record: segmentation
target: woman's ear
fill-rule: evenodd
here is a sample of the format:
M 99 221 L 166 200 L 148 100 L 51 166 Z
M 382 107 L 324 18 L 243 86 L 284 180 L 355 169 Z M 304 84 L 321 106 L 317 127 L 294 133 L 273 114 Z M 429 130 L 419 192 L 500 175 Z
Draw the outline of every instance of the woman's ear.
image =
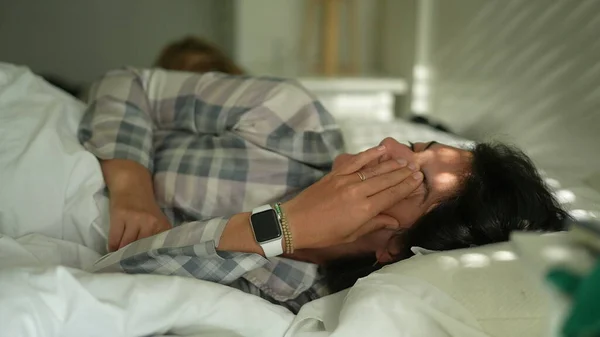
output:
M 427 209 L 425 213 L 426 214 L 433 210 L 436 207 L 441 203 L 437 202 L 434 202 L 436 203 L 431 204 Z
M 384 248 L 381 248 L 376 251 L 376 258 L 378 263 L 381 264 L 385 264 L 389 263 L 394 262 L 394 258 L 393 257 L 390 253 L 388 249 Z

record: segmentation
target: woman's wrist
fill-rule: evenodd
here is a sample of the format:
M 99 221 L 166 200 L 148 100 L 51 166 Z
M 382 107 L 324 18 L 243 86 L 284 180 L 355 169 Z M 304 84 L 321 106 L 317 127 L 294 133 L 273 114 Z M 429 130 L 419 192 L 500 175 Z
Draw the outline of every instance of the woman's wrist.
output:
M 133 194 L 150 195 L 154 198 L 152 179 L 150 172 L 144 167 L 136 162 L 129 160 L 114 159 L 110 160 L 105 160 L 100 163 L 107 187 L 111 194 Z
M 232 251 L 258 254 L 265 256 L 264 251 L 253 235 L 250 220 L 250 213 L 240 213 L 231 217 L 226 225 L 220 238 L 217 250 L 224 251 Z M 306 248 L 300 234 L 293 223 L 297 223 L 297 218 L 294 214 L 290 214 L 285 205 L 282 205 L 283 210 L 286 214 L 288 221 L 289 230 L 292 237 L 293 247 L 294 250 Z M 286 239 L 283 232 L 281 241 L 282 249 L 285 253 L 286 247 Z
M 250 213 L 240 213 L 231 217 L 225 227 L 222 234 L 217 247 L 217 250 L 226 251 L 241 252 L 259 254 L 265 256 L 264 252 L 261 246 L 256 241 L 252 232 L 250 221 Z

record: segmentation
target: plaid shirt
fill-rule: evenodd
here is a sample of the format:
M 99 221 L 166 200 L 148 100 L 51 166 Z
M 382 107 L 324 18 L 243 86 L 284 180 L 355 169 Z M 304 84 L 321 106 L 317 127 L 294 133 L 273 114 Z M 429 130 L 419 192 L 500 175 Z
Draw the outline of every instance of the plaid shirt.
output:
M 171 230 L 140 240 L 102 258 L 95 264 L 94 271 L 107 272 L 147 273 L 193 277 L 229 285 L 287 307 L 295 312 L 305 303 L 328 293 L 317 265 L 278 257 L 268 259 L 256 254 L 215 251 L 229 216 L 265 204 L 288 199 L 313 183 L 329 171 L 333 160 L 344 148 L 341 133 L 333 118 L 310 93 L 293 80 L 231 76 L 217 73 L 198 74 L 127 68 L 110 72 L 92 87 L 89 107 L 80 125 L 79 138 L 85 148 L 101 159 L 128 159 L 143 165 L 153 174 L 156 201 L 175 226 Z

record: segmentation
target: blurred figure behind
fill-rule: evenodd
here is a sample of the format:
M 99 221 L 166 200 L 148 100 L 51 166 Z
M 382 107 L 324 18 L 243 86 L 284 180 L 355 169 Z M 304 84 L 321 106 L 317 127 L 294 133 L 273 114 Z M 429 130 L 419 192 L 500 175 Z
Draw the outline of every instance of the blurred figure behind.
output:
M 245 73 L 240 67 L 215 45 L 205 40 L 193 36 L 189 36 L 168 45 L 164 48 L 155 64 L 158 67 L 169 70 L 175 70 L 201 73 L 214 71 L 236 75 L 241 75 Z

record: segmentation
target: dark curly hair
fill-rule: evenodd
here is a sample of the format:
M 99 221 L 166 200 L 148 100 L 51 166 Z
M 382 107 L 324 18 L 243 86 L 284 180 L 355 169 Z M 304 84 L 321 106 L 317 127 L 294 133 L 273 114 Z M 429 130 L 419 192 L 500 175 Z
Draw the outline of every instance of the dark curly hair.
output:
M 451 250 L 507 241 L 512 231 L 532 231 L 549 232 L 563 230 L 569 215 L 559 204 L 539 174 L 531 160 L 521 151 L 514 147 L 497 143 L 479 143 L 471 151 L 473 155 L 470 169 L 465 176 L 457 193 L 441 202 L 433 209 L 418 219 L 410 228 L 399 233 L 392 238 L 401 252 L 395 256 L 395 262 L 413 256 L 411 247 L 417 246 L 432 250 Z M 352 286 L 358 278 L 363 277 L 383 266 L 374 264 L 373 255 L 334 261 L 325 267 L 330 289 L 335 292 Z

